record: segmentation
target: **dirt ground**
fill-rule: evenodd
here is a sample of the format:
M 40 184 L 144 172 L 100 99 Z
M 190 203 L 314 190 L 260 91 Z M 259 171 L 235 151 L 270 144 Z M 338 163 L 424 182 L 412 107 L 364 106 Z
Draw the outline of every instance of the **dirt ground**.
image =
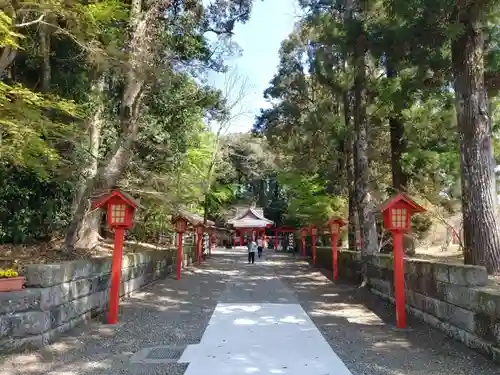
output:
M 444 263 L 454 263 L 463 264 L 463 254 L 458 245 L 450 245 L 447 249 L 443 251 L 440 246 L 431 246 L 425 247 L 421 246 L 416 249 L 416 254 L 411 258 L 419 259 L 432 260 Z

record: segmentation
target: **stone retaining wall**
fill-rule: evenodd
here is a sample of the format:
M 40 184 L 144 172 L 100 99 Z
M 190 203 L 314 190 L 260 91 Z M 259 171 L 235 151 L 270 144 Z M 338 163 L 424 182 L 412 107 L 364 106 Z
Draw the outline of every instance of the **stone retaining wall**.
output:
M 105 311 L 108 303 L 110 282 L 111 258 L 102 258 L 89 261 L 73 261 L 60 264 L 51 264 L 27 265 L 25 270 L 26 289 L 18 292 L 0 292 L 0 353 L 39 348 L 50 342 L 59 334 L 69 330 L 78 324 Z M 175 270 L 176 250 L 167 250 L 127 254 L 123 257 L 122 272 L 121 296 L 125 296 L 147 284 L 164 277 Z M 195 248 L 186 246 L 184 252 L 184 265 L 192 264 Z
M 429 324 L 443 331 L 448 335 L 462 342 L 469 347 L 482 353 L 500 363 L 500 287 L 488 281 L 488 277 L 484 267 L 440 263 L 413 259 L 405 259 L 405 270 L 407 308 L 410 313 Z M 371 291 L 383 298 L 394 302 L 393 265 L 392 256 L 384 254 L 377 254 L 367 258 L 367 270 Z M 339 251 L 339 274 L 341 278 L 359 281 L 361 265 L 359 252 Z M 317 261 L 320 266 L 331 269 L 331 249 L 327 247 L 319 247 L 317 251 Z M 343 267 L 351 267 L 351 270 L 344 270 Z

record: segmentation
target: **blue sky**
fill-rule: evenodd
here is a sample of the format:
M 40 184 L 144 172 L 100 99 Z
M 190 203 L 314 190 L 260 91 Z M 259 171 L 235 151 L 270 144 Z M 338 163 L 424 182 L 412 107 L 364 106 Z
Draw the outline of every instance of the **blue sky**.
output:
M 247 80 L 247 88 L 244 102 L 238 111 L 244 110 L 246 115 L 242 116 L 233 121 L 229 130 L 232 133 L 249 131 L 252 127 L 254 122 L 254 116 L 258 114 L 260 109 L 267 106 L 263 96 L 263 91 L 269 86 L 269 82 L 275 73 L 279 62 L 278 52 L 282 41 L 292 32 L 296 16 L 295 0 L 255 0 L 250 21 L 243 25 L 239 24 L 234 29 L 234 40 L 242 50 L 242 55 L 231 59 L 229 63 L 230 67 Z M 225 85 L 224 74 L 214 74 L 209 77 L 209 81 L 218 88 L 223 89 Z

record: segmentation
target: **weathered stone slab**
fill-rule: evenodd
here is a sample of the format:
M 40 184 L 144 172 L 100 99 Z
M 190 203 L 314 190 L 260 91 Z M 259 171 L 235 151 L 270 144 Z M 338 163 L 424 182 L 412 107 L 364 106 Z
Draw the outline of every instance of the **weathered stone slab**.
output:
M 25 268 L 26 285 L 30 287 L 47 287 L 71 281 L 77 279 L 88 278 L 98 272 L 103 273 L 109 269 L 110 259 L 106 258 L 98 259 L 99 260 L 87 261 L 81 260 L 68 262 L 64 262 L 60 264 L 37 264 L 27 265 Z
M 0 315 L 9 313 L 25 311 L 39 308 L 41 299 L 40 290 L 34 289 L 25 289 L 25 290 L 13 292 L 4 292 L 0 293 Z
M 50 313 L 42 311 L 27 311 L 29 312 L 24 312 L 5 315 L 4 318 L 8 320 L 8 325 L 10 325 L 10 335 L 13 337 L 23 337 L 31 335 L 41 334 L 50 328 Z
M 468 265 L 453 265 L 449 267 L 449 283 L 466 286 L 485 286 L 488 282 L 488 277 L 487 272 L 485 267 L 476 266 Z
M 434 298 L 423 295 L 418 296 L 422 301 L 421 310 L 434 316 L 443 321 L 448 322 L 457 327 L 467 331 L 473 333 L 475 329 L 475 313 L 471 311 Z M 414 295 L 418 295 L 420 293 L 414 293 Z

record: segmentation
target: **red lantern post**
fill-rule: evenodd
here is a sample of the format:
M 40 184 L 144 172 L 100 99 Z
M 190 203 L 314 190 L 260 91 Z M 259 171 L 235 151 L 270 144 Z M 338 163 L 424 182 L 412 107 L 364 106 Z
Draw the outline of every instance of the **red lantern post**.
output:
M 202 242 L 204 229 L 204 225 L 200 223 L 195 226 L 196 238 L 196 250 L 197 264 L 201 264 L 202 252 Z
M 114 246 L 112 258 L 111 279 L 109 306 L 108 314 L 107 318 L 108 324 L 116 324 L 118 320 L 119 303 L 121 280 L 121 269 L 123 253 L 123 247 L 125 230 L 131 228 L 133 216 L 137 207 L 135 200 L 126 194 L 118 190 L 113 190 L 111 193 L 103 195 L 93 205 L 93 210 L 107 206 L 107 218 L 109 226 L 114 232 Z
M 406 328 L 405 283 L 404 270 L 404 259 L 403 238 L 404 234 L 410 230 L 411 224 L 411 217 L 413 213 L 424 212 L 425 209 L 403 194 L 398 194 L 387 201 L 382 205 L 381 210 L 383 215 L 384 227 L 392 233 L 393 240 L 394 276 L 394 290 L 396 310 L 396 328 L 401 329 Z
M 331 238 L 332 263 L 333 280 L 338 280 L 338 252 L 337 248 L 338 238 L 341 228 L 341 227 L 345 225 L 345 221 L 340 218 L 332 218 L 328 223 L 329 231 Z
M 183 216 L 177 216 L 172 219 L 173 224 L 174 223 L 177 234 L 177 248 L 176 271 L 176 279 L 179 280 L 181 276 L 181 272 L 183 259 L 183 236 L 187 229 L 188 222 Z
M 316 263 L 316 247 L 317 229 L 316 227 L 313 223 L 310 228 L 311 237 L 312 243 L 312 264 L 315 265 Z

